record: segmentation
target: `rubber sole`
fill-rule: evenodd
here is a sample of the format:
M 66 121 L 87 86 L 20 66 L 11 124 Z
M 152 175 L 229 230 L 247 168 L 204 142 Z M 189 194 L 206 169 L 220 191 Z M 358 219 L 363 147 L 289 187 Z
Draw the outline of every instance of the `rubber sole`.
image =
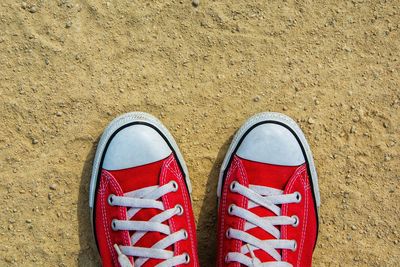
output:
M 317 208 L 317 211 L 320 205 L 320 196 L 318 184 L 318 178 L 314 162 L 310 148 L 308 143 L 302 131 L 295 121 L 289 117 L 285 115 L 280 113 L 270 112 L 263 112 L 255 115 L 248 119 L 240 128 L 236 133 L 229 147 L 223 162 L 221 166 L 219 177 L 217 193 L 218 198 L 220 197 L 226 171 L 230 163 L 233 156 L 236 152 L 238 147 L 242 141 L 244 136 L 253 128 L 260 124 L 267 123 L 276 123 L 281 125 L 285 127 L 291 131 L 295 136 L 301 147 L 307 163 L 310 176 L 312 180 L 312 186 Z
M 179 164 L 184 174 L 189 193 L 191 193 L 192 189 L 186 164 L 174 139 L 165 126 L 156 118 L 148 113 L 140 112 L 130 112 L 122 115 L 114 119 L 105 129 L 99 141 L 93 163 L 92 173 L 90 182 L 89 199 L 89 206 L 91 215 L 92 227 L 93 225 L 93 211 L 95 196 L 98 180 L 99 172 L 101 169 L 102 161 L 104 157 L 104 153 L 111 139 L 119 130 L 132 124 L 145 124 L 150 126 L 157 130 L 163 137 L 166 141 L 177 158 Z

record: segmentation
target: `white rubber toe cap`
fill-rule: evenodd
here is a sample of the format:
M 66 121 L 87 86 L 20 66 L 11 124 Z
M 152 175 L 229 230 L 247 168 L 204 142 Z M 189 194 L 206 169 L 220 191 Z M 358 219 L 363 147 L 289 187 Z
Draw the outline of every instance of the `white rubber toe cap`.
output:
M 167 143 L 157 131 L 149 126 L 141 124 L 136 124 L 127 127 L 119 131 L 112 139 L 105 153 L 103 164 L 103 168 L 107 170 L 117 170 L 135 167 L 147 164 L 161 160 L 173 153 Z
M 248 133 L 239 147 L 236 154 L 240 157 L 248 160 L 276 165 L 291 166 L 297 166 L 306 162 L 300 146 L 294 135 L 285 127 L 275 123 L 266 123 L 257 126 Z

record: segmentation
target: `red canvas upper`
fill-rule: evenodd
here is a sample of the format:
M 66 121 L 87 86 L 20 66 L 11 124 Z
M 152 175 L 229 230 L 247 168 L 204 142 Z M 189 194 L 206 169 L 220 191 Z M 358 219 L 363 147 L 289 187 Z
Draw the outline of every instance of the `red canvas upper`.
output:
M 101 170 L 99 185 L 96 192 L 94 225 L 97 242 L 103 266 L 119 266 L 117 254 L 113 246 L 114 244 L 130 246 L 130 236 L 134 233 L 127 231 L 113 231 L 111 227 L 111 223 L 113 219 L 126 220 L 127 216 L 127 207 L 110 206 L 107 199 L 110 194 L 121 196 L 125 193 L 146 187 L 157 185 L 161 186 L 173 181 L 177 182 L 178 186 L 178 190 L 167 194 L 162 197 L 162 201 L 165 209 L 169 209 L 174 207 L 178 204 L 182 206 L 184 210 L 183 214 L 174 216 L 164 223 L 169 225 L 172 233 L 184 229 L 188 232 L 188 239 L 182 240 L 166 249 L 174 251 L 174 255 L 179 255 L 186 252 L 190 257 L 190 262 L 184 266 L 198 266 L 195 225 L 189 192 L 185 183 L 185 179 L 173 155 L 172 154 L 166 159 L 142 166 L 121 170 L 113 171 Z M 166 235 L 156 232 L 148 232 L 134 245 L 137 247 L 145 247 L 150 248 L 157 242 L 164 238 Z M 154 216 L 160 213 L 160 210 L 154 209 L 142 209 L 130 219 L 136 221 L 147 221 Z M 156 265 L 163 260 L 150 259 L 143 266 L 147 267 Z M 134 259 L 130 258 L 132 264 Z
M 288 216 L 296 215 L 299 219 L 299 225 L 295 226 L 290 225 L 280 227 L 281 239 L 297 240 L 297 249 L 294 251 L 287 249 L 280 251 L 283 261 L 287 261 L 294 266 L 306 267 L 311 265 L 313 249 L 316 241 L 317 229 L 317 217 L 312 190 L 310 183 L 306 164 L 299 166 L 280 166 L 250 161 L 234 156 L 226 175 L 221 194 L 219 205 L 218 242 L 218 249 L 217 266 L 241 266 L 236 262 L 225 263 L 225 257 L 228 252 L 239 252 L 242 245 L 242 241 L 226 237 L 226 231 L 230 228 L 238 229 L 243 231 L 245 222 L 244 219 L 228 214 L 228 207 L 233 204 L 246 209 L 248 202 L 247 198 L 239 194 L 234 193 L 229 190 L 230 185 L 233 181 L 237 181 L 244 186 L 255 185 L 265 186 L 283 190 L 285 194 L 290 194 L 298 191 L 302 197 L 300 203 L 281 204 L 281 216 Z M 256 227 L 246 232 L 262 240 L 275 239 L 273 236 L 259 227 Z M 261 217 L 272 216 L 276 216 L 273 212 L 261 206 L 250 209 L 250 211 Z M 260 249 L 254 251 L 255 256 L 262 262 L 275 261 L 270 255 Z

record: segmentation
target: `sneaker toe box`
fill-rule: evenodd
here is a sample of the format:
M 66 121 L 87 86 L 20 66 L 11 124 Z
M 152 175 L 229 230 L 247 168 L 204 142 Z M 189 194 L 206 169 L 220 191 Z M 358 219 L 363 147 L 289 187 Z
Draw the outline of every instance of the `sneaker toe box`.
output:
M 245 136 L 236 153 L 240 157 L 249 160 L 276 165 L 291 166 L 297 166 L 302 164 L 305 162 L 305 158 L 303 154 L 302 149 L 295 135 L 287 127 L 274 123 L 265 123 L 255 127 Z
M 102 167 L 107 170 L 117 170 L 135 167 L 147 164 L 161 160 L 169 156 L 172 152 L 169 146 L 162 136 L 154 128 L 147 125 L 140 124 L 136 124 L 124 128 L 120 130 L 112 137 L 105 153 Z

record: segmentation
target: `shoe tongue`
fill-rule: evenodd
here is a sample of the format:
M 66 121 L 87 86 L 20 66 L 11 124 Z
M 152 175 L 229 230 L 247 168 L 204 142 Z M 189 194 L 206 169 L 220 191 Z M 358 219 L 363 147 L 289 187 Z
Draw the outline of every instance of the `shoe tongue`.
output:
M 249 184 L 256 185 L 271 187 L 277 189 L 284 190 L 285 186 L 296 170 L 300 166 L 283 166 L 257 162 L 244 159 L 241 159 L 243 165 L 246 172 L 248 178 Z
M 152 163 L 136 167 L 120 170 L 109 171 L 115 178 L 118 182 L 124 193 L 125 193 L 151 186 L 159 185 L 159 179 L 165 159 Z M 149 248 L 162 239 L 166 237 L 166 235 L 158 232 L 147 232 L 135 245 L 135 247 L 144 247 Z M 132 217 L 131 220 L 138 221 L 148 221 L 161 212 L 159 209 L 147 208 L 141 210 Z M 145 267 L 150 266 L 154 266 L 162 262 L 162 260 L 156 259 L 149 259 L 143 266 Z M 172 251 L 173 247 L 171 246 L 165 249 Z M 129 233 L 130 237 L 134 232 L 130 231 Z M 167 220 L 164 224 L 168 224 Z
M 157 185 L 159 184 L 159 178 L 164 160 L 159 161 L 144 165 L 130 168 L 126 169 L 109 171 L 107 172 L 111 173 L 118 182 L 121 188 L 124 193 L 132 191 L 146 187 Z
M 257 185 L 270 187 L 284 191 L 285 188 L 288 182 L 293 175 L 298 166 L 283 166 L 256 162 L 240 158 L 242 164 L 246 172 L 247 177 L 250 185 Z M 266 240 L 275 239 L 275 237 L 258 227 L 249 230 L 246 232 L 262 240 Z M 263 217 L 276 216 L 271 210 L 259 206 L 251 209 L 249 210 L 258 216 Z M 259 249 L 254 251 L 254 255 L 262 262 L 276 261 L 269 254 Z M 252 257 L 248 252 L 247 256 Z M 277 228 L 280 230 L 280 227 Z

